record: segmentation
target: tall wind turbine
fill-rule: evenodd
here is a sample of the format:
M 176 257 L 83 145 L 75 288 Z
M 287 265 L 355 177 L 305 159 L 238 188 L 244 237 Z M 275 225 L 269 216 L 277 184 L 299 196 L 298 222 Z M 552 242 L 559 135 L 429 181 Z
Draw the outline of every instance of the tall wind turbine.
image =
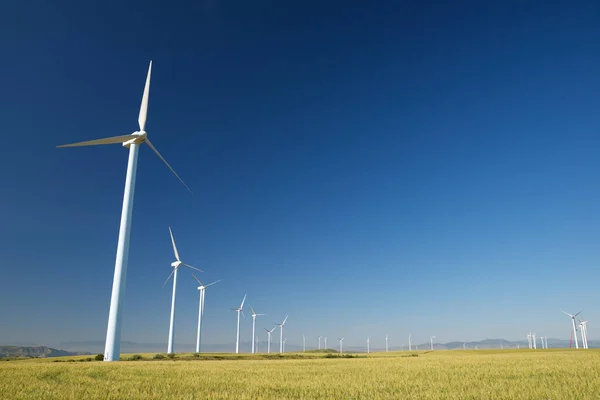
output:
M 256 353 L 255 352 L 255 321 L 257 316 L 263 316 L 267 314 L 257 314 L 251 306 L 250 308 L 252 312 L 252 322 L 253 320 L 252 327 L 252 354 Z
M 267 353 L 270 353 L 271 335 L 271 333 L 277 328 L 275 327 L 270 330 L 264 328 L 267 333 L 268 337 L 268 346 Z
M 319 336 L 318 339 L 318 348 L 320 351 L 321 347 L 321 340 L 323 337 L 324 336 Z
M 434 350 L 433 341 L 434 338 L 435 340 L 436 336 L 431 336 L 430 339 L 431 346 L 431 350 Z
M 129 154 L 121 217 L 115 266 L 106 338 L 104 356 L 104 361 L 118 361 L 120 357 L 120 345 L 122 318 L 123 302 L 125 295 L 125 288 L 129 249 L 135 183 L 137 168 L 138 151 L 141 144 L 146 143 L 166 165 L 186 188 L 191 192 L 189 188 L 148 139 L 145 129 L 147 115 L 149 95 L 152 61 L 149 66 L 138 119 L 139 130 L 128 135 L 124 135 L 57 146 L 58 148 L 69 147 L 89 146 L 121 143 L 125 147 L 129 147 Z
M 532 349 L 532 336 L 531 331 L 527 336 L 528 344 L 528 348 L 531 349 Z
M 533 349 L 537 349 L 537 345 L 536 334 L 534 333 L 533 332 L 532 337 Z
M 369 355 L 370 351 L 370 340 L 368 336 L 367 338 L 367 352 Z
M 288 315 L 286 315 L 286 316 L 282 323 L 280 324 L 275 324 L 277 323 L 273 324 L 277 326 L 280 328 L 280 353 L 283 353 L 283 328 L 288 317 Z
M 173 286 L 169 330 L 168 347 L 167 351 L 169 355 L 173 353 L 174 329 L 174 315 L 175 309 L 176 291 L 178 271 L 179 267 L 183 265 L 189 268 L 202 272 L 204 272 L 192 266 L 182 262 L 180 259 L 173 235 L 170 226 L 169 229 L 170 234 L 175 257 L 177 260 L 170 264 L 173 268 L 173 270 L 164 283 L 163 288 L 173 275 Z
M 230 309 L 237 312 L 237 324 L 236 345 L 236 354 L 240 353 L 239 352 L 239 348 L 240 328 L 240 313 L 244 314 L 243 313 L 243 308 L 246 297 L 246 293 L 243 299 L 239 308 L 234 308 Z
M 408 341 L 409 345 L 409 351 L 412 351 L 411 340 L 411 333 L 409 333 Z
M 207 285 L 203 285 L 201 281 L 193 274 L 194 279 L 199 283 L 198 289 L 200 293 L 198 321 L 196 350 L 196 353 L 200 353 L 201 349 L 201 328 L 202 318 L 204 310 L 205 300 L 205 289 L 210 286 L 215 284 L 221 281 L 221 280 L 216 281 L 211 283 Z
M 580 319 L 578 326 L 579 326 L 581 335 L 582 345 L 583 349 L 588 349 L 587 336 L 587 321 L 583 320 Z
M 575 340 L 576 349 L 580 348 L 579 347 L 578 343 L 576 326 L 575 321 L 575 317 L 581 313 L 581 311 L 573 315 L 561 310 L 562 312 L 570 317 L 572 321 L 573 335 L 573 336 Z

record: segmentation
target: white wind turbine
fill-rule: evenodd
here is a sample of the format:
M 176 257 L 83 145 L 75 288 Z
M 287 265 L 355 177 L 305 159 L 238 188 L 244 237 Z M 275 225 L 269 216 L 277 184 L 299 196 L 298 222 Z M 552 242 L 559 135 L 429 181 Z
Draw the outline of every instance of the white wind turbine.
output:
M 267 353 L 270 353 L 271 335 L 271 333 L 277 328 L 275 327 L 270 330 L 264 328 L 267 333 L 268 337 L 268 346 Z
M 431 350 L 434 350 L 433 341 L 434 338 L 435 340 L 436 336 L 431 336 L 430 339 L 431 346 Z
M 532 337 L 533 349 L 537 349 L 537 345 L 536 334 L 534 333 L 533 332 Z
M 583 320 L 580 319 L 579 324 L 582 342 L 582 346 L 584 349 L 588 349 L 587 329 L 587 321 Z
M 246 293 L 243 299 L 239 308 L 234 308 L 230 309 L 237 312 L 237 323 L 236 344 L 236 354 L 240 353 L 239 352 L 239 348 L 240 328 L 240 313 L 244 314 L 243 313 L 243 308 L 246 297 Z
M 562 312 L 570 317 L 572 321 L 573 335 L 573 336 L 575 340 L 576 349 L 580 348 L 579 347 L 578 343 L 576 326 L 575 321 L 575 317 L 581 313 L 581 311 L 577 313 L 574 315 L 568 313 L 562 310 L 561 309 Z
M 532 338 L 531 331 L 527 336 L 528 344 L 528 348 L 531 349 L 532 349 Z
M 343 343 L 344 337 L 340 338 L 338 337 L 340 348 L 340 354 L 343 353 Z
M 327 338 L 328 337 L 324 336 L 324 347 L 327 351 Z
M 412 351 L 411 340 L 411 333 L 409 333 L 408 341 L 409 345 L 409 351 Z
M 280 353 L 284 352 L 283 351 L 283 328 L 288 317 L 288 315 L 286 315 L 286 316 L 282 323 L 280 324 L 273 323 L 277 326 L 280 328 Z
M 385 341 L 386 345 L 386 352 L 388 352 L 388 334 L 386 333 Z
M 303 339 L 303 352 L 307 351 L 306 350 L 305 335 L 302 335 Z
M 175 310 L 176 290 L 177 283 L 178 269 L 181 265 L 183 265 L 189 268 L 202 272 L 204 272 L 188 264 L 182 262 L 180 259 L 173 235 L 170 226 L 169 229 L 170 234 L 175 257 L 177 260 L 170 264 L 174 269 L 163 284 L 163 288 L 173 275 L 173 286 L 171 308 L 170 319 L 169 332 L 168 345 L 167 354 L 173 354 L 174 330 L 174 314 Z
M 192 274 L 194 278 L 200 286 L 196 289 L 198 289 L 200 293 L 198 322 L 197 334 L 196 353 L 200 353 L 201 349 L 201 326 L 205 303 L 205 289 L 210 286 L 216 284 L 222 280 L 218 280 L 207 285 L 203 285 L 201 281 L 194 275 Z
M 324 336 L 319 336 L 318 339 L 318 348 L 320 351 L 321 347 L 321 340 L 323 337 Z
M 146 143 L 166 165 L 186 188 L 191 192 L 189 188 L 148 139 L 145 129 L 147 117 L 152 61 L 149 66 L 138 119 L 139 130 L 128 135 L 124 135 L 57 146 L 58 148 L 88 146 L 111 144 L 121 144 L 129 149 L 129 154 L 120 225 L 111 297 L 104 356 L 104 361 L 118 361 L 120 357 L 120 343 L 123 307 L 123 300 L 125 296 L 125 288 L 129 249 L 135 183 L 137 168 L 138 151 L 141 144 Z
M 367 352 L 369 355 L 370 351 L 370 340 L 368 336 L 367 338 Z
M 254 311 L 252 307 L 250 307 L 250 308 L 252 312 L 252 317 L 253 321 L 252 328 L 252 354 L 256 353 L 255 352 L 255 321 L 257 316 L 263 316 L 267 314 L 258 314 Z

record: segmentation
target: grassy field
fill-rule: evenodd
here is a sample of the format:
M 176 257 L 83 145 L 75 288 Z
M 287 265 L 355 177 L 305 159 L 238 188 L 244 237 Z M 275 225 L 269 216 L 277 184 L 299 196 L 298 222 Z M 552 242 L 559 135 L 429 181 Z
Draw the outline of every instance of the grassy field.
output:
M 538 350 L 500 350 L 496 351 L 449 351 L 417 352 L 418 356 L 407 357 L 409 352 L 379 353 L 346 359 L 325 358 L 323 354 L 313 354 L 308 358 L 295 358 L 292 353 L 281 359 L 254 359 L 247 355 L 222 355 L 223 360 L 204 360 L 188 355 L 187 359 L 140 361 L 128 361 L 116 363 L 90 362 L 59 362 L 55 359 L 0 361 L 0 399 L 285 399 L 600 399 L 600 351 Z M 85 356 L 59 358 L 58 361 L 85 360 Z

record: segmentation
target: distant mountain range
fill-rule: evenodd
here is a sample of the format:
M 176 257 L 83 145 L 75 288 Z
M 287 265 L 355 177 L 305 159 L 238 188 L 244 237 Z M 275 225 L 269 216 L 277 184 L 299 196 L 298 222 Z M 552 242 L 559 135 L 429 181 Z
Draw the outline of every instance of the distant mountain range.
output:
M 56 349 L 44 346 L 0 346 L 0 358 L 12 357 L 35 358 L 55 357 L 66 356 L 92 354 L 88 352 L 74 352 Z

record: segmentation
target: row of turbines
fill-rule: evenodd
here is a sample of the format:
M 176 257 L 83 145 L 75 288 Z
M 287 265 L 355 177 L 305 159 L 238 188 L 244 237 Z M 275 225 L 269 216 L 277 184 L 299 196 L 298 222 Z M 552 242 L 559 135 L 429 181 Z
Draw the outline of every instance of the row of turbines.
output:
M 120 357 L 120 347 L 125 289 L 129 251 L 129 244 L 132 222 L 133 204 L 139 149 L 142 144 L 147 144 L 150 148 L 192 195 L 192 191 L 158 151 L 148 138 L 146 127 L 152 67 L 152 61 L 150 61 L 138 117 L 139 130 L 129 134 L 62 145 L 56 147 L 76 147 L 115 144 L 122 144 L 129 152 L 117 248 L 104 353 L 104 361 L 118 361 Z M 173 271 L 165 283 L 173 276 L 173 289 L 169 332 L 168 353 L 173 352 L 174 330 L 174 316 L 177 276 L 177 271 L 181 265 L 199 271 L 198 269 L 182 262 L 177 251 L 172 233 L 170 231 L 176 260 L 172 263 Z M 219 281 L 204 286 L 199 279 L 195 277 L 199 284 L 200 300 L 196 349 L 200 352 L 202 314 L 204 309 L 204 297 L 205 289 Z M 582 337 L 583 348 L 587 348 L 587 321 L 580 321 L 579 324 Z M 287 319 L 287 315 L 283 322 L 275 325 L 280 327 L 280 352 L 284 351 L 283 327 Z M 579 348 L 575 318 L 578 314 L 573 315 L 567 313 L 573 320 L 573 332 L 576 348 Z M 236 345 L 236 352 L 239 351 L 239 314 L 242 310 L 245 296 L 241 306 L 233 310 L 238 311 L 238 327 Z M 262 314 L 256 314 L 253 310 L 253 348 L 254 346 L 255 318 Z M 338 338 L 341 352 L 344 338 Z M 386 351 L 388 351 L 388 339 L 386 334 Z M 409 334 L 409 351 L 412 348 Z M 366 344 L 370 351 L 369 338 Z M 433 350 L 433 336 L 430 341 Z M 268 332 L 270 344 L 270 334 L 274 328 Z

